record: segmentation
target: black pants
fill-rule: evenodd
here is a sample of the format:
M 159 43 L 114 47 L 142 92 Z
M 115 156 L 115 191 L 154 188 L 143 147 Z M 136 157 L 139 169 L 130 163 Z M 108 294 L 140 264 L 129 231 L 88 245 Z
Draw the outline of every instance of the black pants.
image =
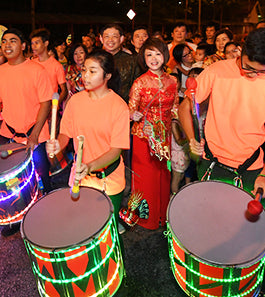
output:
M 40 143 L 34 151 L 33 154 L 33 159 L 36 170 L 41 179 L 43 186 L 43 193 L 47 193 L 51 191 L 52 190 L 49 173 L 50 165 L 49 159 L 48 159 L 45 146 L 45 142 L 41 143 Z M 1 136 L 0 137 L 0 145 L 9 143 L 13 141 L 14 140 Z
M 218 167 L 220 166 L 215 165 L 212 171 L 211 175 L 210 180 L 219 180 L 230 184 L 234 184 L 234 178 L 237 176 L 232 172 L 231 172 L 226 169 Z M 262 168 L 261 169 L 255 170 L 247 170 L 243 172 L 242 177 L 243 186 L 244 190 L 245 190 L 250 193 L 254 188 L 254 184 L 257 177 L 260 172 L 261 172 Z M 205 174 L 207 170 L 211 163 L 211 161 L 203 159 L 198 163 L 197 169 L 198 175 L 199 180 L 200 180 L 205 176 L 203 180 L 207 179 L 207 175 L 206 177 Z

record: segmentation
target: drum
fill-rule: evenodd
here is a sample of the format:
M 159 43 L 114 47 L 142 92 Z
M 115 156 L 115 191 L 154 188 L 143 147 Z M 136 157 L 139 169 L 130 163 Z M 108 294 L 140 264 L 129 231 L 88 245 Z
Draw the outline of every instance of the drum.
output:
M 177 282 L 187 295 L 199 297 L 204 296 L 210 297 L 215 296 L 258 296 L 263 278 L 264 270 L 265 234 L 265 215 L 264 211 L 256 222 L 249 221 L 246 217 L 247 204 L 252 198 L 247 192 L 232 185 L 216 181 L 194 182 L 182 188 L 170 201 L 167 212 L 168 241 L 171 266 Z
M 80 198 L 76 201 L 71 200 L 69 188 L 62 189 L 51 192 L 37 201 L 29 210 L 23 219 L 21 226 L 21 234 L 28 252 L 40 295 L 53 297 L 66 296 L 75 296 L 79 297 L 90 296 L 113 296 L 118 289 L 122 281 L 124 271 L 122 258 L 112 204 L 106 194 L 96 189 L 80 187 Z
M 5 225 L 15 223 L 21 221 L 23 216 L 28 209 L 37 199 L 39 195 L 38 180 L 35 170 L 31 152 L 24 149 L 22 144 L 14 143 L 1 145 L 0 148 L 1 152 L 14 151 L 5 158 L 0 157 L 0 225 Z
M 54 176 L 60 173 L 71 165 L 73 161 L 73 155 L 74 157 L 73 149 L 71 144 L 70 144 L 62 151 L 61 151 L 52 158 L 49 158 L 50 164 L 50 176 Z

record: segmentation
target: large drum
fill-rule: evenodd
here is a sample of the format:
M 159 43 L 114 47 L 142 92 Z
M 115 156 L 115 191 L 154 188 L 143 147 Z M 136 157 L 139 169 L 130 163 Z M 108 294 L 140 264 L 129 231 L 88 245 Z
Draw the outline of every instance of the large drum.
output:
M 1 154 L 11 152 L 6 158 L 0 158 L 0 225 L 6 225 L 21 221 L 26 211 L 37 199 L 39 194 L 38 183 L 31 152 L 29 150 L 27 153 L 22 144 L 14 143 L 2 145 L 0 147 Z
M 265 215 L 264 211 L 256 222 L 250 221 L 246 218 L 247 203 L 253 199 L 249 194 L 235 186 L 215 181 L 196 182 L 182 188 L 172 199 L 168 207 L 167 217 L 169 252 L 171 265 L 175 278 L 182 289 L 190 296 L 211 296 L 258 296 L 263 278 L 264 270 L 265 234 Z
M 65 188 L 50 193 L 39 200 L 29 210 L 23 219 L 21 227 L 21 233 L 28 252 L 40 295 L 53 297 L 66 296 L 113 296 L 121 284 L 124 272 L 123 264 L 112 204 L 109 198 L 101 191 L 91 188 L 80 188 L 80 197 L 78 201 L 73 201 L 70 196 L 69 188 Z

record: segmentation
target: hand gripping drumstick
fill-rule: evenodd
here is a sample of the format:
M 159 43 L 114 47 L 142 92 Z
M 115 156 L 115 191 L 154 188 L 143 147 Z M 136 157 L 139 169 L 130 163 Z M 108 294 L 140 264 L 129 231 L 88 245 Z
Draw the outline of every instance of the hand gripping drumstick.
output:
M 22 147 L 18 147 L 11 150 L 7 150 L 1 151 L 1 158 L 5 158 L 12 154 L 12 153 L 17 152 L 22 150 L 26 150 L 26 146 L 20 146 Z
M 255 199 L 249 202 L 247 206 L 247 210 L 250 215 L 257 217 L 260 215 L 263 210 L 263 206 L 260 201 L 262 197 L 263 193 L 263 189 L 262 188 L 258 188 L 257 193 L 256 191 Z
M 78 141 L 78 147 L 76 163 L 76 167 L 75 174 L 80 171 L 80 168 L 82 161 L 83 150 L 84 136 L 81 135 L 77 137 Z M 73 186 L 71 190 L 71 197 L 74 201 L 78 200 L 79 196 L 80 196 L 79 185 L 79 179 L 78 181 L 75 177 Z
M 58 103 L 59 95 L 58 93 L 54 93 L 53 95 L 52 104 L 51 125 L 50 140 L 54 140 L 56 136 L 56 121 L 57 115 Z M 50 153 L 49 156 L 50 158 L 54 158 L 54 153 Z
M 197 87 L 197 83 L 194 77 L 188 77 L 186 81 L 186 88 L 191 91 L 190 92 L 192 96 L 192 116 L 193 124 L 194 128 L 195 138 L 199 143 L 201 139 L 200 133 L 200 130 L 198 116 L 197 108 L 195 98 L 195 91 Z

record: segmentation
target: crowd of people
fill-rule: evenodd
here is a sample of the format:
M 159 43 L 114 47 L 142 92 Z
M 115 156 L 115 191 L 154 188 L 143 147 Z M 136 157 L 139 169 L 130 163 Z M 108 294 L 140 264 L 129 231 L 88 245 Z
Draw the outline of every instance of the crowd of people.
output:
M 187 39 L 187 25 L 181 21 L 173 27 L 171 43 L 166 43 L 159 31 L 152 34 L 144 26 L 136 27 L 131 34 L 131 41 L 125 40 L 124 30 L 118 24 L 107 24 L 101 30 L 98 37 L 92 32 L 83 35 L 81 40 L 73 41 L 69 35 L 66 39 L 58 39 L 54 44 L 50 44 L 51 34 L 47 29 L 41 28 L 31 32 L 28 42 L 20 30 L 13 28 L 4 30 L 1 40 L 0 97 L 2 105 L 1 144 L 13 141 L 26 144 L 27 148 L 32 150 L 36 169 L 44 183 L 44 193 L 51 191 L 48 154 L 56 154 L 64 149 L 72 138 L 75 155 L 78 148 L 77 136 L 85 135 L 82 164 L 77 172 L 74 162 L 69 180 L 70 187 L 76 178 L 82 186 L 90 186 L 106 192 L 112 201 L 117 222 L 121 205 L 126 203 L 130 195 L 140 192 L 149 205 L 149 219 L 139 219 L 139 225 L 151 230 L 165 225 L 168 203 L 183 184 L 196 180 L 219 179 L 241 187 L 253 194 L 259 186 L 265 190 L 265 173 L 262 146 L 265 140 L 264 96 L 265 62 L 265 35 L 264 22 L 260 22 L 241 43 L 236 42 L 230 28 L 218 28 L 213 22 L 207 25 L 204 37 L 196 32 L 192 39 Z M 50 109 L 53 93 L 59 93 L 60 121 L 56 140 L 49 140 Z M 199 126 L 194 125 L 192 119 L 193 93 L 186 85 L 188 77 L 196 79 L 195 99 L 199 108 L 197 115 Z M 14 224 L 3 228 L 2 235 L 7 236 L 19 230 Z M 197 129 L 202 139 L 195 138 Z

